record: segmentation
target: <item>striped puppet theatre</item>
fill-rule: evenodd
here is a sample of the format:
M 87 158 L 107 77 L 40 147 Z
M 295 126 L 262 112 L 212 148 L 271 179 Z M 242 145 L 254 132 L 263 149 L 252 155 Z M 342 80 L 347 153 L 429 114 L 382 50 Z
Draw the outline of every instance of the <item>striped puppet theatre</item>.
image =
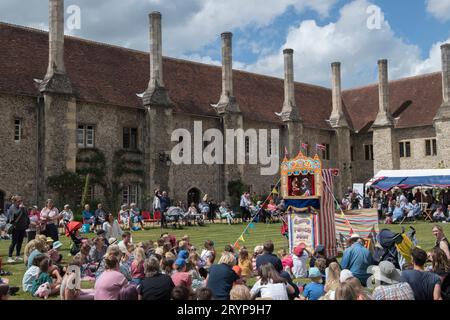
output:
M 291 252 L 299 243 L 304 243 L 308 249 L 312 250 L 320 244 L 325 247 L 326 255 L 330 257 L 337 255 L 337 247 L 335 223 L 335 209 L 333 191 L 333 180 L 338 174 L 338 170 L 332 169 L 322 169 L 322 163 L 317 154 L 312 158 L 306 157 L 301 152 L 296 157 L 290 160 L 285 157 L 281 166 L 281 193 L 286 205 L 288 217 L 289 243 Z

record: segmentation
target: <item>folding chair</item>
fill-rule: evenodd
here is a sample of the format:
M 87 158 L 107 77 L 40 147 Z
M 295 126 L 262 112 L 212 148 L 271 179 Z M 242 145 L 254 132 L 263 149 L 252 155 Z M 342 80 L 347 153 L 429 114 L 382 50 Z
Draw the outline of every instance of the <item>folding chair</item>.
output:
M 151 215 L 149 211 L 142 211 L 142 215 L 144 226 L 147 226 L 148 223 L 151 223 L 155 221 L 151 218 Z
M 426 209 L 422 212 L 422 216 L 424 219 L 424 221 L 428 221 L 433 222 L 432 214 L 432 210 L 430 209 Z

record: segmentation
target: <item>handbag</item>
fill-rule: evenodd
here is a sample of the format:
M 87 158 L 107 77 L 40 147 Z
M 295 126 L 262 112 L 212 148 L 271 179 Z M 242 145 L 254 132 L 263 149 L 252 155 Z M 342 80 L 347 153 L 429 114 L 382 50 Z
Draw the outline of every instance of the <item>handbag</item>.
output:
M 11 235 L 13 233 L 15 226 L 13 224 L 9 223 L 8 224 L 7 222 L 6 227 L 7 234 Z
M 10 223 L 7 223 L 6 228 L 8 234 L 11 235 L 13 232 L 17 223 L 21 218 L 24 212 L 24 210 L 22 209 L 19 215 L 14 222 Z

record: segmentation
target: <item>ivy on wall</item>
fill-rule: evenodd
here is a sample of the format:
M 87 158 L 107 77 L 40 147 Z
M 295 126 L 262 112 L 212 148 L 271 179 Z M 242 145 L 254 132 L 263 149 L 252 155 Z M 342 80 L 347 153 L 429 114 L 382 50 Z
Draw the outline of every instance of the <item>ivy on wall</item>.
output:
M 100 185 L 106 192 L 107 186 L 106 179 L 106 159 L 103 153 L 99 149 L 95 148 L 87 148 L 85 149 L 79 149 L 77 155 L 77 173 L 81 176 L 86 176 L 88 173 L 90 177 L 90 185 Z
M 132 184 L 138 184 L 141 188 L 143 184 L 144 168 L 143 155 L 142 151 L 138 150 L 128 149 L 122 149 L 115 152 L 113 159 L 114 168 L 113 169 L 113 176 L 112 191 L 114 199 L 118 200 L 122 187 L 120 182 L 125 180 Z M 117 207 L 122 204 L 116 203 Z
M 112 176 L 108 178 L 106 158 L 103 152 L 96 148 L 88 148 L 84 149 L 79 149 L 77 155 L 77 169 L 76 173 L 70 172 L 65 172 L 60 175 L 48 178 L 47 183 L 48 188 L 55 192 L 58 197 L 58 201 L 60 206 L 66 203 L 75 204 L 79 203 L 79 198 L 83 190 L 83 186 L 86 181 L 86 176 L 89 175 L 89 186 L 98 185 L 103 188 L 105 207 L 109 209 L 113 212 L 117 212 L 120 206 L 119 199 L 123 186 L 121 182 L 126 181 L 131 184 L 137 184 L 142 186 L 143 182 L 144 170 L 143 153 L 139 150 L 130 150 L 122 149 L 115 152 L 113 158 Z M 100 200 L 95 198 L 93 202 L 97 203 Z

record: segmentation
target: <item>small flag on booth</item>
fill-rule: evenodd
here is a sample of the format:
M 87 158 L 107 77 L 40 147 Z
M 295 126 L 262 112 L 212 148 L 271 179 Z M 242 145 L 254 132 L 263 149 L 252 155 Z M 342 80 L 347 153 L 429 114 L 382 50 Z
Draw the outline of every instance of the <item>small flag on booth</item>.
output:
M 307 151 L 308 149 L 308 147 L 309 145 L 305 143 L 302 143 L 301 146 L 304 151 Z
M 322 144 L 316 144 L 316 150 L 319 150 L 326 151 L 326 146 Z
M 240 241 L 245 242 L 245 240 L 242 234 L 239 239 Z
M 350 226 L 350 224 L 348 220 L 346 220 L 345 223 L 346 226 Z
M 249 226 L 250 229 L 254 229 L 255 227 L 254 223 L 250 223 Z
M 234 246 L 234 248 L 240 249 L 239 243 L 237 241 Z
M 244 233 L 247 235 L 249 235 L 250 234 L 248 229 L 246 229 Z
M 350 236 L 354 234 L 354 232 L 352 228 L 350 228 L 349 236 L 350 234 Z

